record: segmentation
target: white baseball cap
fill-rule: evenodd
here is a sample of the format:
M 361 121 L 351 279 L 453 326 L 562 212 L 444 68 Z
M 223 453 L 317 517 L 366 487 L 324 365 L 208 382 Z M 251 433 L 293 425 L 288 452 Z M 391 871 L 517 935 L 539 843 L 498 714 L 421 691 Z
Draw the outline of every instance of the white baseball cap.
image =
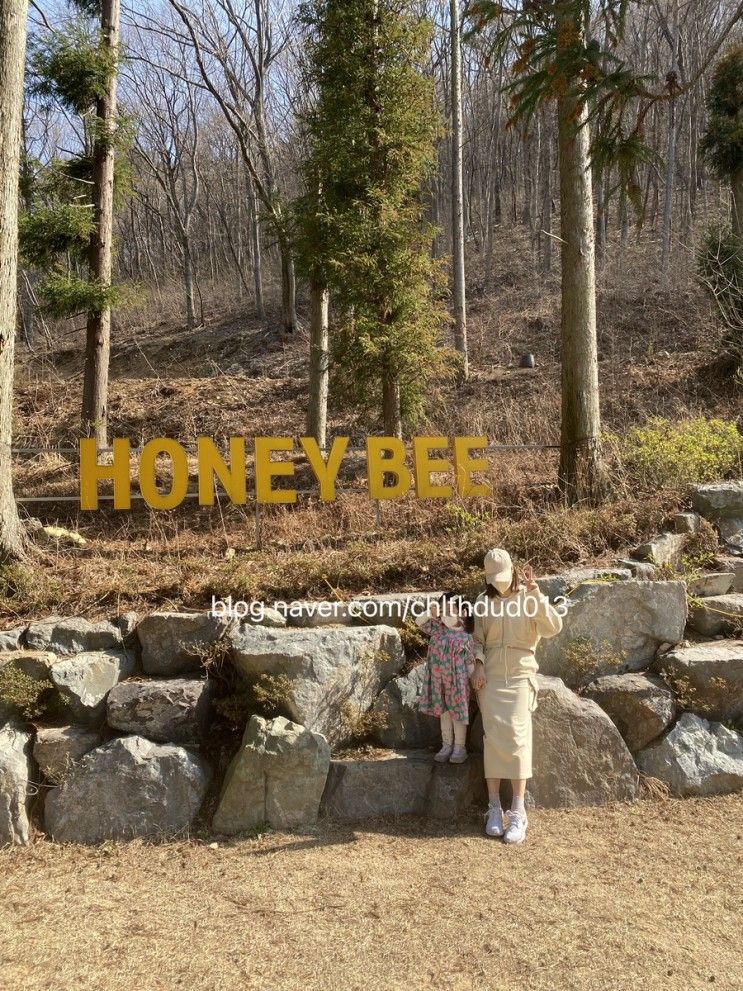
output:
M 511 558 L 507 551 L 501 548 L 493 548 L 487 552 L 484 558 L 484 568 L 487 582 L 504 581 L 512 582 L 513 574 L 513 567 Z

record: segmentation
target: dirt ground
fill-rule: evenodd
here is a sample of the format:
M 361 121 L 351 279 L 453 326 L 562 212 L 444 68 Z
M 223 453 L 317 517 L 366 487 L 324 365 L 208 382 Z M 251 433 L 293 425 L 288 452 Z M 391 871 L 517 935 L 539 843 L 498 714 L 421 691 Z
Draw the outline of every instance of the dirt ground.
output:
M 3 991 L 90 989 L 133 991 L 260 989 L 264 991 L 377 991 L 381 989 L 530 989 L 612 991 L 687 991 L 710 987 L 732 991 L 743 988 L 743 873 L 741 869 L 743 795 L 715 799 L 649 801 L 601 809 L 532 812 L 528 841 L 521 847 L 508 847 L 481 834 L 481 819 L 454 826 L 411 820 L 374 823 L 360 829 L 324 824 L 311 836 L 273 834 L 210 845 L 211 840 L 149 845 L 138 842 L 94 848 L 61 848 L 41 839 L 29 848 L 0 851 L 0 986 Z

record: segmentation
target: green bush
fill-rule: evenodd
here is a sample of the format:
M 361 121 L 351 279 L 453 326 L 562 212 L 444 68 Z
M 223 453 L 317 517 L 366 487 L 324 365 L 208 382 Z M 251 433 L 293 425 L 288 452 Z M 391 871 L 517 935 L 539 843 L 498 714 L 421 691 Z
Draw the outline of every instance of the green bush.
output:
M 61 694 L 50 682 L 33 678 L 18 667 L 17 663 L 9 662 L 0 671 L 0 709 L 9 708 L 29 721 L 44 717 L 56 718 L 64 715 L 67 710 L 67 702 Z
M 676 423 L 657 417 L 641 427 L 634 428 L 622 437 L 607 435 L 625 470 L 636 482 L 654 487 L 671 487 L 693 482 L 703 482 L 740 476 L 743 457 L 743 439 L 735 423 L 722 420 L 701 418 Z

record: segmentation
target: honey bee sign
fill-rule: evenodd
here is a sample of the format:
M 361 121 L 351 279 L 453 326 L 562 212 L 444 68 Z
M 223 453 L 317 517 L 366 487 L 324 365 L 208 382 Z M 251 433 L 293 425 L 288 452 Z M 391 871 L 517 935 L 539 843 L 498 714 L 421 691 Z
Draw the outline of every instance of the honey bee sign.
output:
M 258 504 L 295 504 L 298 494 L 290 481 L 298 466 L 293 456 L 299 452 L 311 468 L 321 501 L 334 501 L 337 496 L 337 479 L 349 445 L 349 437 L 335 437 L 326 455 L 312 437 L 253 437 L 253 458 L 249 471 L 247 437 L 237 436 L 229 438 L 229 454 L 224 456 L 212 438 L 202 437 L 196 441 L 196 466 L 199 505 L 208 506 L 216 504 L 218 483 L 231 503 L 244 506 L 252 497 Z M 473 476 L 490 470 L 491 465 L 483 450 L 488 447 L 487 437 L 418 436 L 411 439 L 409 447 L 396 437 L 368 436 L 365 445 L 367 493 L 371 500 L 397 500 L 412 492 L 419 499 L 451 499 L 455 493 L 461 497 L 486 497 L 492 494 L 491 486 Z M 169 438 L 150 439 L 137 453 L 136 480 L 131 477 L 132 452 L 129 439 L 113 439 L 111 457 L 101 464 L 95 438 L 80 439 L 80 507 L 84 510 L 98 509 L 100 483 L 112 484 L 114 509 L 130 510 L 134 481 L 146 504 L 157 511 L 177 508 L 188 496 L 190 472 L 188 453 L 179 441 Z M 170 464 L 170 483 L 168 492 L 160 489 L 157 469 L 164 459 Z

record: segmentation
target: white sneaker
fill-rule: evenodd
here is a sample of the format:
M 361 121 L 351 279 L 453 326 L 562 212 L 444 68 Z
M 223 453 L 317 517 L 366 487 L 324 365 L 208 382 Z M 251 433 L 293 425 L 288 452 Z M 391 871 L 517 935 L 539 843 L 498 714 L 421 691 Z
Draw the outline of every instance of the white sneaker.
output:
M 444 743 L 438 753 L 434 756 L 434 760 L 441 763 L 448 762 L 454 748 L 452 744 Z
M 496 805 L 491 804 L 486 815 L 485 831 L 487 835 L 494 837 L 502 837 L 504 833 L 503 811 L 500 804 Z
M 468 753 L 465 747 L 454 746 L 452 753 L 448 761 L 453 764 L 463 764 L 467 759 Z
M 505 832 L 504 838 L 504 842 L 514 844 L 522 843 L 525 837 L 528 824 L 528 819 L 525 813 L 511 810 L 508 815 L 508 826 Z

